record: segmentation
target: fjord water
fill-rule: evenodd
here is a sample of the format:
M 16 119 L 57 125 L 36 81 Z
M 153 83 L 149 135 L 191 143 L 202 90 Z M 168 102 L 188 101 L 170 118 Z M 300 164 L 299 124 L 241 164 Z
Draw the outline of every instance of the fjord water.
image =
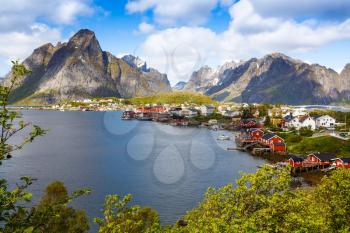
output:
M 121 195 L 132 194 L 134 198 L 133 203 L 154 208 L 158 211 L 163 224 L 173 223 L 187 211 L 196 206 L 203 196 L 208 187 L 220 187 L 239 178 L 239 171 L 254 172 L 258 166 L 266 162 L 263 160 L 238 151 L 227 151 L 226 148 L 234 146 L 232 141 L 218 141 L 217 137 L 223 133 L 232 137 L 232 132 L 217 132 L 202 128 L 181 128 L 153 122 L 127 121 L 120 121 L 121 112 L 74 112 L 42 111 L 23 111 L 24 119 L 49 130 L 46 136 L 37 139 L 13 156 L 11 160 L 4 162 L 0 169 L 0 176 L 7 178 L 12 185 L 22 176 L 31 176 L 38 179 L 30 188 L 36 198 L 40 196 L 44 188 L 50 181 L 57 180 L 63 181 L 70 191 L 84 187 L 92 188 L 92 193 L 75 201 L 75 206 L 85 209 L 90 218 L 101 216 L 104 198 L 107 194 L 117 194 Z M 96 230 L 96 225 L 91 227 Z

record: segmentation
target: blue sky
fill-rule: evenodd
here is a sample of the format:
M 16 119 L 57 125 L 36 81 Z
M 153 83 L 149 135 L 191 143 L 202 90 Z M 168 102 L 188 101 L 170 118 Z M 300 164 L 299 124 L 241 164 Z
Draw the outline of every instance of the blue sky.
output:
M 350 0 L 298 0 L 294 1 L 284 0 L 167 0 L 18 0 L 14 1 L 0 0 L 0 76 L 5 75 L 10 68 L 10 59 L 25 59 L 36 47 L 48 42 L 65 41 L 81 28 L 88 28 L 94 31 L 103 49 L 119 56 L 129 53 L 142 57 L 149 65 L 167 73 L 172 84 L 189 79 L 191 72 L 203 65 L 216 66 L 232 60 L 237 61 L 263 56 L 268 53 L 281 52 L 310 63 L 318 63 L 339 71 L 350 61 L 349 51 L 350 47 Z

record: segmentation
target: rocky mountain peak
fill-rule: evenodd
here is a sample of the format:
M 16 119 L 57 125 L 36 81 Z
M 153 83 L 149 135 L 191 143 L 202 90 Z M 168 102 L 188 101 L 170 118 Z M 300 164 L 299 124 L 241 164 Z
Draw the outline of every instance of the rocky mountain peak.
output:
M 97 50 L 101 50 L 99 43 L 95 35 L 95 33 L 87 29 L 81 29 L 74 35 L 70 39 L 67 45 L 68 47 L 76 49 L 84 49 Z
M 137 56 L 135 56 L 130 54 L 122 57 L 123 62 L 124 61 L 131 66 L 131 67 L 136 68 L 144 72 L 149 72 L 149 70 L 147 66 L 147 63 Z

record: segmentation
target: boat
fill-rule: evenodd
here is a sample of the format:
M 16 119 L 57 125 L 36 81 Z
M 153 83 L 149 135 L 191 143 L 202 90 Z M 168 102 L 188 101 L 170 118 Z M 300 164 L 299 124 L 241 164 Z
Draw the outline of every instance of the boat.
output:
M 230 137 L 226 135 L 222 134 L 223 135 L 218 136 L 217 140 L 230 140 Z
M 136 115 L 136 119 L 142 121 L 152 121 L 152 115 L 147 113 L 140 113 Z
M 131 120 L 135 118 L 135 112 L 131 111 L 124 111 L 121 117 L 122 120 Z

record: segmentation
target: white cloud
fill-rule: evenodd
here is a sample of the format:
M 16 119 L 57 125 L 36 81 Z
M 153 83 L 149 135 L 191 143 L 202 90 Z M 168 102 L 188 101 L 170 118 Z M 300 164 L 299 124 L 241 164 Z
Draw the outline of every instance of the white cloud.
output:
M 156 23 L 167 26 L 172 25 L 199 25 L 205 23 L 212 9 L 216 7 L 218 3 L 218 0 L 175 0 L 177 1 L 169 0 L 130 0 L 126 6 L 127 11 L 130 13 L 144 12 L 148 10 L 152 10 L 154 15 L 154 19 Z
M 0 31 L 4 30 L 7 22 L 11 30 L 11 25 L 20 26 L 20 30 L 25 26 L 29 27 L 40 19 L 44 19 L 51 22 L 57 24 L 69 24 L 74 22 L 78 16 L 87 16 L 91 15 L 94 11 L 91 0 L 29 0 L 14 0 L 10 1 L 4 0 L 0 0 L 0 16 Z
M 8 32 L 0 34 L 0 53 L 3 58 L 6 59 L 7 63 L 10 64 L 10 60 L 18 59 L 22 60 L 28 56 L 33 50 L 33 49 L 49 42 L 55 43 L 61 39 L 61 34 L 58 29 L 50 28 L 46 25 L 42 24 L 35 24 L 30 27 L 32 31 L 28 33 L 26 32 L 18 32 L 14 31 L 12 32 Z
M 136 31 L 136 33 L 143 34 L 147 34 L 151 33 L 155 31 L 155 29 L 154 25 L 144 22 L 143 22 L 141 23 L 140 23 L 138 27 L 138 31 Z
M 0 67 L 0 74 L 8 72 L 9 68 L 9 61 L 13 59 L 23 59 L 30 55 L 34 48 L 49 42 L 55 42 L 61 38 L 60 26 L 75 23 L 78 17 L 85 16 L 91 16 L 98 9 L 93 6 L 92 0 L 10 0 L 0 0 L 0 63 L 8 65 Z
M 70 24 L 74 22 L 78 16 L 83 16 L 92 15 L 94 11 L 91 7 L 84 2 L 75 0 L 71 1 L 61 1 L 58 5 L 55 14 L 53 14 L 52 18 L 56 23 L 65 24 Z
M 221 33 L 217 33 L 209 29 L 201 27 L 185 27 L 168 29 L 154 33 L 148 37 L 142 46 L 142 56 L 153 66 L 161 71 L 169 73 L 169 77 L 172 82 L 188 80 L 192 71 L 198 69 L 199 65 L 204 64 L 217 64 L 229 60 L 235 60 L 248 59 L 252 57 L 258 57 L 276 51 L 290 54 L 303 53 L 335 41 L 350 39 L 350 18 L 341 22 L 324 22 L 311 20 L 297 21 L 290 18 L 273 17 L 263 16 L 257 12 L 254 4 L 256 0 L 241 0 L 233 5 L 230 9 L 231 22 L 227 30 Z

